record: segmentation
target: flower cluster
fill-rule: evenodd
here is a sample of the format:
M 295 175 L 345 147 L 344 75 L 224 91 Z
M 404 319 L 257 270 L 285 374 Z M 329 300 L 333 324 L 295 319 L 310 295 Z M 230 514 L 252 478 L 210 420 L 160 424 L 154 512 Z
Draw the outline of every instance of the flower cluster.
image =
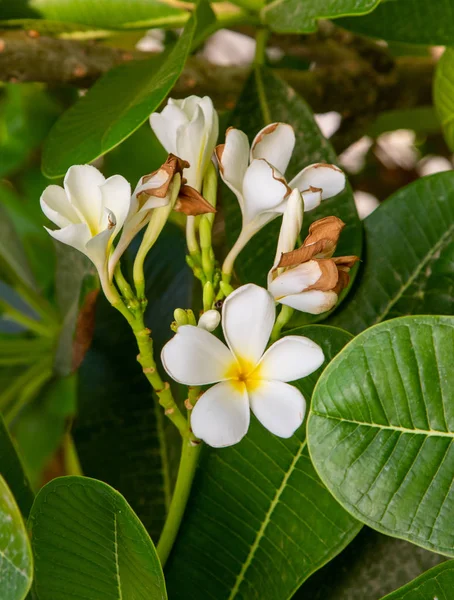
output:
M 170 156 L 158 170 L 141 178 L 132 193 L 130 185 L 121 175 L 106 178 L 92 165 L 75 165 L 68 170 L 62 186 L 50 185 L 41 196 L 42 211 L 60 229 L 48 231 L 54 238 L 83 252 L 95 264 L 106 297 L 130 321 L 141 348 L 148 334 L 143 325 L 143 311 L 146 304 L 143 268 L 145 257 L 157 239 L 172 211 L 185 213 L 189 264 L 203 285 L 203 312 L 198 322 L 191 310 L 176 309 L 172 328 L 176 334 L 162 351 L 162 366 L 175 381 L 197 388 L 215 383 L 191 404 L 191 434 L 213 446 L 226 446 L 239 442 L 248 431 L 251 410 L 264 427 L 277 436 L 290 437 L 304 420 L 305 401 L 300 391 L 287 383 L 305 377 L 321 366 L 324 360 L 322 348 L 305 337 L 291 335 L 279 338 L 280 328 L 276 329 L 276 304 L 316 315 L 334 308 L 341 290 L 348 284 L 348 273 L 357 257 L 333 257 L 344 223 L 334 216 L 313 222 L 301 247 L 295 249 L 302 228 L 304 212 L 315 209 L 324 199 L 337 195 L 345 188 L 345 175 L 336 166 L 322 163 L 307 166 L 289 181 L 284 177 L 296 144 L 294 129 L 286 123 L 273 123 L 262 129 L 250 145 L 245 133 L 233 127 L 227 130 L 224 144 L 216 146 L 219 126 L 218 116 L 210 99 L 192 96 L 183 100 L 170 100 L 162 112 L 151 114 L 150 125 Z M 254 235 L 279 215 L 282 219 L 275 260 L 269 271 L 267 290 L 250 283 L 234 290 L 231 284 L 235 259 Z M 222 179 L 237 197 L 242 215 L 241 232 L 220 269 L 215 259 L 211 238 L 217 193 L 216 164 Z M 141 229 L 145 229 L 134 263 L 134 290 L 124 278 L 119 265 L 123 254 Z M 156 373 L 151 350 L 146 348 L 149 363 L 143 364 L 145 373 Z M 156 374 L 149 377 L 159 396 L 166 389 Z M 213 333 L 221 321 L 225 344 Z M 186 419 L 173 415 L 176 426 L 183 427 Z M 173 404 L 167 414 L 172 415 L 177 406 Z M 275 342 L 267 349 L 270 335 Z

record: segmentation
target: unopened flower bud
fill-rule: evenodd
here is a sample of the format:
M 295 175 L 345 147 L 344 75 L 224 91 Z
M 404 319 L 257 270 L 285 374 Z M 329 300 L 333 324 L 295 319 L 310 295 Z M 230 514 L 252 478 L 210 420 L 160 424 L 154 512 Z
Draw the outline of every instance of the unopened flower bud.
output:
M 207 331 L 211 332 L 216 329 L 219 324 L 221 319 L 221 315 L 217 310 L 211 309 L 204 313 L 200 318 L 198 323 L 198 327 L 202 327 L 202 328 L 207 330 Z

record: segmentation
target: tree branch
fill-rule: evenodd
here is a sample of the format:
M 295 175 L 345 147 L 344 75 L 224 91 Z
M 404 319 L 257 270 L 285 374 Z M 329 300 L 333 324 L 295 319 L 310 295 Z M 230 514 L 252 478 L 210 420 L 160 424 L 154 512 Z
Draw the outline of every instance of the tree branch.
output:
M 405 57 L 394 59 L 385 48 L 370 40 L 333 27 L 329 24 L 321 27 L 319 33 L 308 36 L 277 36 L 270 43 L 282 45 L 287 55 L 311 62 L 310 70 L 276 68 L 276 72 L 306 99 L 316 114 L 333 110 L 340 112 L 343 118 L 342 127 L 334 141 L 340 150 L 356 138 L 381 111 L 428 105 L 432 103 L 431 92 L 435 61 L 425 57 Z M 131 60 L 148 58 L 150 53 L 130 52 L 96 43 L 35 36 L 23 33 L 5 34 L 0 38 L 0 81 L 25 82 L 35 81 L 51 84 L 67 83 L 80 87 L 89 87 L 103 74 L 113 67 Z M 232 108 L 250 72 L 250 67 L 221 67 L 210 64 L 204 58 L 193 56 L 188 61 L 172 93 L 176 98 L 191 94 L 210 95 L 218 108 Z

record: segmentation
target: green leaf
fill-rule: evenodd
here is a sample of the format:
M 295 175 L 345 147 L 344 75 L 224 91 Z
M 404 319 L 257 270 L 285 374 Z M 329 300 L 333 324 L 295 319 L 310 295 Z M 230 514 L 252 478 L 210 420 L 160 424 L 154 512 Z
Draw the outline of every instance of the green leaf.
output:
M 365 254 L 367 258 L 358 278 L 358 284 L 340 310 L 329 319 L 329 323 L 357 333 L 384 320 L 408 314 L 451 314 L 454 289 L 454 172 L 446 172 L 423 178 L 397 191 L 364 221 L 366 243 Z
M 0 259 L 3 264 L 1 269 L 6 271 L 7 278 L 13 282 L 19 281 L 29 287 L 35 289 L 36 283 L 30 268 L 20 239 L 16 232 L 15 228 L 4 207 L 0 203 Z M 1 186 L 0 188 L 0 196 L 1 194 Z
M 153 544 L 142 524 L 122 495 L 106 484 L 90 478 L 70 476 L 55 479 L 45 486 L 36 497 L 28 523 L 30 531 L 35 562 L 34 590 L 39 600 L 56 600 L 106 598 L 114 600 L 163 600 L 167 598 L 161 566 Z
M 173 86 L 183 69 L 187 55 L 190 50 L 196 26 L 197 10 L 187 25 L 183 33 L 171 52 L 165 55 L 133 62 L 114 68 L 103 77 L 75 104 L 58 120 L 46 141 L 43 154 L 43 172 L 50 177 L 62 176 L 72 164 L 88 163 L 112 149 L 136 130 L 161 103 Z
M 84 473 L 106 481 L 122 493 L 137 513 L 154 540 L 158 539 L 167 512 L 179 459 L 180 437 L 175 427 L 164 415 L 152 394 L 151 389 L 136 360 L 137 348 L 134 338 L 125 319 L 100 296 L 97 309 L 95 333 L 92 344 L 79 371 L 78 416 L 75 426 L 74 436 Z M 166 226 L 157 243 L 148 255 L 145 265 L 146 296 L 149 300 L 145 320 L 152 333 L 155 346 L 155 355 L 158 360 L 162 346 L 173 335 L 170 329 L 174 308 L 191 306 L 193 280 L 191 272 L 185 262 L 185 238 L 183 233 L 174 226 Z M 134 248 L 128 251 L 122 262 L 125 277 L 132 271 Z
M 454 382 L 451 357 L 454 351 L 454 317 L 420 316 L 397 319 L 377 325 L 358 336 L 329 365 L 315 389 L 308 424 L 309 449 L 317 472 L 335 497 L 353 516 L 380 532 L 407 540 L 447 556 L 454 556 L 454 533 L 451 526 L 454 516 L 454 491 L 452 487 L 454 468 L 454 414 L 451 399 Z
M 432 600 L 449 600 L 454 588 L 454 561 L 448 561 L 435 567 L 400 589 L 393 593 L 386 596 L 383 600 L 425 600 L 425 598 Z
M 368 128 L 367 135 L 371 136 L 375 138 L 385 132 L 394 131 L 398 129 L 409 129 L 422 134 L 438 133 L 440 130 L 440 121 L 433 106 L 423 106 L 413 108 L 392 110 L 381 112 Z
M 452 18 L 452 0 L 438 0 L 434 2 L 427 2 L 427 0 L 396 0 L 383 2 L 376 8 L 372 14 L 356 18 L 346 18 L 339 21 L 337 24 L 358 33 L 391 41 L 430 45 L 451 45 L 454 34 L 454 22 Z
M 445 139 L 451 150 L 454 150 L 454 99 L 453 95 L 454 81 L 454 49 L 448 47 L 443 54 L 437 65 L 434 82 L 434 102 L 442 127 Z
M 4 478 L 0 474 L 0 597 L 5 600 L 24 600 L 31 587 L 33 575 L 33 558 L 27 533 L 23 519 L 15 499 Z
M 289 180 L 303 168 L 311 163 L 324 162 L 337 163 L 336 155 L 329 142 L 323 137 L 314 120 L 311 110 L 302 98 L 292 89 L 269 70 L 262 69 L 251 75 L 232 117 L 233 125 L 246 132 L 251 140 L 265 124 L 273 122 L 286 122 L 293 126 L 296 136 L 296 144 L 292 159 L 286 173 Z M 281 219 L 277 218 L 251 239 L 239 256 L 235 264 L 235 270 L 241 282 L 253 282 L 266 287 L 267 274 L 274 261 Z M 303 240 L 307 234 L 309 226 L 313 221 L 329 215 L 335 215 L 342 219 L 346 224 L 336 251 L 338 255 L 361 255 L 362 231 L 351 190 L 348 185 L 346 190 L 339 195 L 322 203 L 318 208 L 305 214 L 302 235 Z M 241 227 L 241 212 L 236 197 L 223 188 L 223 204 L 225 212 L 227 238 L 231 247 L 239 235 Z M 313 316 L 297 312 L 292 325 L 298 326 L 327 316 Z M 352 283 L 356 272 L 355 268 L 350 275 Z M 348 292 L 344 291 L 341 298 Z
M 386 536 L 364 526 L 359 534 L 345 549 L 342 553 L 312 576 L 296 593 L 292 600 L 375 600 L 405 584 L 425 571 L 447 559 L 406 541 Z
M 333 558 L 359 531 L 359 523 L 348 516 L 322 485 L 313 468 L 306 447 L 305 428 L 301 427 L 292 438 L 285 440 L 273 436 L 253 419 L 248 435 L 239 445 L 219 450 L 205 449 L 197 472 L 186 513 L 175 545 L 166 567 L 166 579 L 170 597 L 197 600 L 208 598 L 219 600 L 287 600 L 311 573 Z M 351 338 L 346 332 L 322 326 L 309 326 L 293 330 L 291 334 L 308 336 L 323 347 L 327 363 Z M 296 383 L 308 401 L 321 369 Z
M 305 33 L 317 31 L 317 20 L 322 19 L 343 17 L 349 15 L 361 15 L 372 11 L 378 4 L 381 0 L 312 0 L 308 2 L 303 0 L 274 0 L 262 9 L 262 17 L 272 30 L 280 32 L 293 33 Z
M 27 519 L 33 502 L 34 496 L 29 483 L 25 475 L 22 463 L 2 417 L 0 415 L 0 471 L 3 477 L 10 488 L 23 515 Z
M 94 3 L 90 0 L 29 0 L 25 2 L 19 2 L 4 0 L 2 4 L 2 17 L 6 19 L 21 19 L 42 18 L 50 21 L 75 23 L 97 28 L 114 29 L 118 28 L 151 27 L 157 27 L 174 23 L 175 19 L 179 17 L 178 25 L 181 25 L 181 15 L 185 16 L 185 11 L 165 3 L 154 0 L 106 0 L 98 0 Z

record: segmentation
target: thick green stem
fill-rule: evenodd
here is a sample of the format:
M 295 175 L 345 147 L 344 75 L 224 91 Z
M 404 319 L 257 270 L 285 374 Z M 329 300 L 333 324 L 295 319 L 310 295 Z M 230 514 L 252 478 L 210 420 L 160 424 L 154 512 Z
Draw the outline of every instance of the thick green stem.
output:
M 164 566 L 170 553 L 176 538 L 184 513 L 189 496 L 197 465 L 202 445 L 201 443 L 195 444 L 183 439 L 182 452 L 177 479 L 169 511 L 157 548 L 158 555 L 163 566 Z
M 282 328 L 288 323 L 294 312 L 294 309 L 287 306 L 283 305 L 281 311 L 278 316 L 276 320 L 272 331 L 270 340 L 273 342 L 279 339 L 281 332 Z

